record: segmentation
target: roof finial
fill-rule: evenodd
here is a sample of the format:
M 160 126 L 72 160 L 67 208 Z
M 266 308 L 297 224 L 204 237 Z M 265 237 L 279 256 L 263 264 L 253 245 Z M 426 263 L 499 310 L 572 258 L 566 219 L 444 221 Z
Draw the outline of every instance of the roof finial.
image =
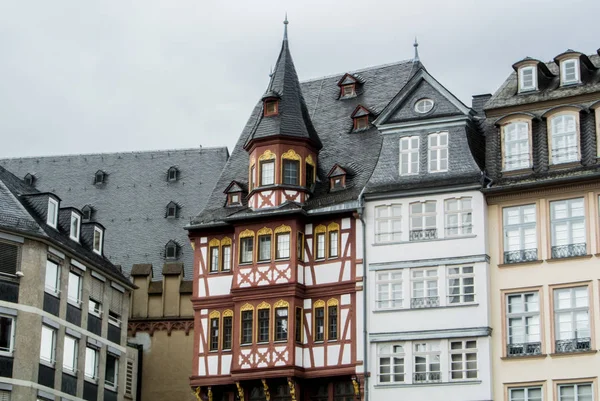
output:
M 273 66 L 271 66 L 270 69 L 269 77 L 271 78 L 273 75 Z
M 287 31 L 287 27 L 288 23 L 287 12 L 285 14 L 285 19 L 283 23 L 284 23 L 284 36 L 283 40 L 286 41 L 288 40 Z
M 415 35 L 415 40 L 413 45 L 415 49 L 415 52 L 413 61 L 416 61 L 414 62 L 421 60 L 419 59 L 418 48 L 419 44 L 418 43 L 417 38 Z

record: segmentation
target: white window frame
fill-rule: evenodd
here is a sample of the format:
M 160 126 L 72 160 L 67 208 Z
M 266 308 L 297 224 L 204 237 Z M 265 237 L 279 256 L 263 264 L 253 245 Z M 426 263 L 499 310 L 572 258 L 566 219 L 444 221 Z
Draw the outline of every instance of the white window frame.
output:
M 435 104 L 433 100 L 429 98 L 423 98 L 418 100 L 415 104 L 414 108 L 415 112 L 419 113 L 420 114 L 425 114 L 429 112 L 433 109 L 434 104 Z
M 586 210 L 585 198 L 576 198 L 552 201 L 550 203 L 551 237 L 551 243 L 552 247 L 559 246 L 569 246 L 579 244 L 585 244 L 587 247 L 587 239 L 585 215 Z M 557 206 L 564 203 L 567 216 L 562 218 L 556 218 L 556 210 Z M 573 204 L 576 202 L 581 202 L 582 215 L 573 216 Z M 566 232 L 567 237 L 566 242 L 558 239 L 559 228 L 565 227 L 564 231 Z M 583 236 L 575 238 L 575 231 L 582 230 Z M 583 228 L 578 229 L 574 228 L 574 225 L 579 225 Z
M 72 240 L 79 242 L 80 236 L 81 220 L 81 216 L 78 214 L 74 212 L 71 213 L 70 231 L 69 235 Z M 75 227 L 75 231 L 74 233 L 74 229 Z
M 414 175 L 419 173 L 420 155 L 420 136 L 408 136 L 400 138 L 399 143 L 399 173 L 401 176 L 408 175 Z M 404 159 L 406 159 L 406 171 L 403 171 Z M 416 140 L 416 147 L 413 147 L 413 140 Z M 407 145 L 406 149 L 403 149 L 403 144 Z M 417 167 L 413 167 L 414 164 Z
M 441 382 L 442 377 L 441 368 L 441 350 L 439 341 L 426 341 L 413 341 L 413 383 L 422 383 Z M 425 371 L 417 371 L 417 365 L 424 365 L 421 362 L 417 363 L 417 358 L 425 358 Z M 426 374 L 423 380 L 416 380 L 418 374 Z M 435 365 L 439 366 L 437 370 L 431 369 Z
M 566 85 L 575 84 L 580 82 L 580 75 L 579 60 L 577 59 L 571 58 L 569 59 L 565 59 L 560 62 L 561 78 L 561 85 Z M 567 78 L 567 69 L 569 65 L 572 65 L 574 72 L 574 78 L 569 80 Z
M 589 382 L 585 383 L 571 383 L 559 384 L 557 387 L 557 391 L 558 401 L 567 401 L 565 400 L 574 401 L 594 401 L 594 396 L 593 383 Z M 561 393 L 561 389 L 571 387 L 573 388 L 573 395 L 568 397 L 563 398 Z M 580 387 L 589 387 L 590 391 L 589 397 L 584 398 L 580 392 L 579 393 Z
M 57 330 L 51 327 L 42 324 L 41 337 L 40 360 L 43 364 L 48 364 L 54 366 L 56 359 L 56 342 Z M 45 341 L 50 341 L 49 347 L 50 353 L 49 359 L 42 355 Z M 50 338 L 46 337 L 50 335 Z
M 541 308 L 539 291 L 530 291 L 521 293 L 508 293 L 505 297 L 506 328 L 507 356 L 530 355 L 535 355 L 541 353 L 541 343 L 542 339 L 541 334 Z M 513 346 L 521 350 L 518 352 L 508 352 Z M 510 310 L 515 307 L 520 308 L 515 310 Z M 515 302 L 510 301 L 515 300 Z
M 431 268 L 411 269 L 410 273 L 411 277 L 411 308 L 423 308 L 439 306 L 440 305 L 439 292 L 439 278 L 438 267 Z M 420 303 L 416 300 L 424 300 Z M 418 285 L 422 283 L 422 287 Z
M 376 290 L 375 309 L 380 310 L 404 308 L 403 271 L 401 270 L 396 270 L 394 271 L 376 272 Z
M 47 219 L 47 223 L 50 227 L 57 228 L 58 217 L 59 205 L 58 201 L 52 198 L 52 197 L 48 197 Z M 50 213 L 51 209 L 51 205 L 53 209 L 53 213 Z
M 447 305 L 453 305 L 470 304 L 475 302 L 475 275 L 474 266 L 470 265 L 466 266 L 447 266 Z M 459 291 L 453 294 L 453 289 L 457 289 Z
M 60 294 L 60 284 L 61 266 L 57 263 L 50 260 L 46 260 L 45 284 L 45 292 L 58 297 Z M 49 275 L 49 268 L 55 269 L 55 274 Z M 49 283 L 49 280 L 51 280 L 54 282 Z
M 590 308 L 590 299 L 588 286 L 578 286 L 576 287 L 557 288 L 553 290 L 555 333 L 554 337 L 556 341 L 565 340 L 589 339 L 590 343 L 592 338 Z M 560 308 L 560 293 L 564 293 L 568 295 L 570 305 L 568 307 Z M 579 299 L 584 298 L 577 295 L 585 294 L 585 305 L 577 305 Z M 561 324 L 571 329 L 565 330 L 561 330 Z M 582 312 L 586 317 L 585 321 L 580 319 Z M 568 317 L 568 320 L 561 319 L 562 316 Z M 579 323 L 584 323 L 582 329 L 579 325 Z M 565 336 L 564 337 L 563 333 L 571 332 Z
M 117 327 L 121 327 L 121 322 L 123 310 L 124 293 L 114 288 L 111 288 L 111 299 L 109 303 L 109 307 L 108 322 L 113 325 Z M 115 310 L 113 303 L 113 297 L 120 297 L 119 301 L 120 305 L 119 310 Z
M 461 381 L 478 380 L 478 352 L 477 341 L 474 337 L 469 339 L 452 339 L 448 340 L 449 346 L 450 364 L 449 381 Z M 474 361 L 468 357 L 474 355 L 475 357 Z M 460 374 L 460 377 L 454 377 L 455 374 Z M 460 348 L 455 348 L 455 345 L 460 345 Z M 468 376 L 474 371 L 474 376 Z M 475 347 L 468 347 L 474 343 Z M 475 367 L 471 366 L 474 362 Z
M 114 375 L 113 380 L 115 381 L 109 381 L 107 376 L 105 374 L 105 388 L 107 388 L 111 390 L 116 390 L 118 386 L 119 370 L 119 363 L 120 359 L 119 356 L 108 353 L 107 353 L 105 369 L 109 367 L 108 360 L 109 357 L 113 357 L 115 361 L 114 362 Z
M 436 231 L 431 239 L 438 238 L 437 227 L 437 201 L 433 200 L 434 201 L 413 202 L 409 204 L 410 227 L 409 240 L 415 241 L 426 240 L 430 238 L 418 238 L 412 239 L 411 236 L 413 231 L 423 231 L 435 229 Z M 427 205 L 433 205 L 433 212 L 427 212 Z M 433 223 L 428 225 L 428 220 L 433 216 Z M 414 206 L 418 206 L 420 210 L 415 212 L 413 209 Z M 414 225 L 415 221 L 419 221 L 419 226 Z
M 392 204 L 390 205 L 381 205 L 375 207 L 375 231 L 374 235 L 375 239 L 375 243 L 397 242 L 401 241 L 402 229 L 401 230 L 402 218 L 402 204 Z
M 283 232 L 281 233 L 275 233 L 275 247 L 276 245 L 275 254 L 275 260 L 282 260 L 289 259 L 291 254 L 291 232 Z
M 99 373 L 99 350 L 95 348 L 86 345 L 85 359 L 84 378 L 89 381 L 96 383 L 98 379 Z M 94 369 L 90 372 L 89 368 Z
M 231 258 L 232 246 L 230 245 L 224 245 L 221 247 L 222 267 L 222 271 L 230 271 L 231 269 Z
M 326 233 L 324 232 L 320 232 L 315 235 L 315 259 L 320 260 L 321 260 L 325 259 L 326 255 Z
M 580 160 L 579 149 L 579 117 L 574 113 L 570 112 L 554 114 L 548 118 L 549 143 L 550 153 L 550 164 L 555 165 L 566 163 L 576 162 Z M 573 122 L 574 127 L 572 131 L 568 129 L 569 119 Z M 564 141 L 564 146 L 558 147 L 558 141 Z M 563 128 L 561 131 L 557 131 L 560 123 Z
M 519 92 L 532 91 L 537 90 L 537 67 L 533 66 L 525 66 L 520 68 L 519 69 Z M 525 86 L 525 80 L 524 78 L 525 72 L 531 72 L 532 76 L 532 81 L 530 86 Z
M 503 154 L 503 171 L 510 171 L 531 168 L 531 161 L 530 126 L 530 121 L 517 120 L 519 121 L 513 121 L 502 126 Z M 514 153 L 512 152 L 513 146 L 517 149 Z
M 448 170 L 449 159 L 448 132 L 446 131 L 440 131 L 442 132 L 432 133 L 428 135 L 428 172 L 432 173 L 443 172 L 447 172 Z M 436 141 L 436 145 L 432 145 L 434 138 Z M 442 139 L 445 139 L 445 144 L 442 146 Z M 445 162 L 445 167 L 442 167 L 444 160 Z M 434 164 L 432 169 L 432 163 Z
M 6 314 L 0 314 L 0 318 L 5 319 L 9 319 L 11 322 L 8 347 L 6 348 L 0 348 L 0 355 L 7 356 L 12 356 L 14 352 L 15 342 L 15 338 L 16 320 L 14 316 L 4 315 Z
M 379 344 L 377 348 L 377 383 L 383 385 L 406 382 L 406 355 L 403 343 L 395 343 L 393 344 Z M 382 372 L 382 368 L 388 367 L 389 372 Z M 382 380 L 382 377 L 388 377 L 390 380 Z M 389 363 L 382 363 L 386 358 Z
M 543 386 L 532 386 L 530 387 L 519 387 L 509 388 L 508 397 L 508 401 L 543 401 L 544 397 L 543 396 Z M 513 396 L 513 392 L 517 391 L 523 391 L 523 397 L 521 398 L 520 396 L 517 398 Z M 529 394 L 532 390 L 539 391 L 539 397 L 534 397 Z
M 104 232 L 101 228 L 94 226 L 94 231 L 92 247 L 93 247 L 93 252 L 98 253 L 96 254 L 102 255 L 103 247 L 103 238 Z M 96 235 L 98 235 L 99 236 L 98 247 L 96 247 Z
M 63 371 L 64 371 L 76 374 L 77 373 L 78 357 L 78 345 L 79 340 L 76 338 L 65 334 L 63 348 Z M 72 351 L 71 355 L 67 354 Z
M 472 209 L 472 204 L 473 200 L 472 197 L 462 197 L 460 198 L 452 198 L 444 200 L 445 218 L 445 237 L 457 237 L 467 235 L 471 235 L 473 232 Z M 450 226 L 450 222 L 451 216 L 456 216 L 456 226 Z M 456 202 L 456 209 L 451 211 L 449 206 L 454 202 Z M 456 232 L 452 231 L 456 230 Z
M 93 315 L 100 318 L 102 317 L 104 297 L 104 292 L 105 290 L 103 281 L 96 278 L 92 276 L 91 283 L 91 288 L 93 288 L 95 283 L 100 283 L 102 290 L 102 295 L 98 297 L 103 299 L 96 299 L 92 291 L 90 291 L 90 296 L 88 302 L 88 312 Z
M 528 204 L 503 208 L 503 261 L 507 264 L 506 253 L 519 251 L 522 254 L 516 261 L 522 261 L 537 260 L 538 251 L 537 234 L 537 204 Z M 518 212 L 518 222 L 510 224 L 509 221 L 513 212 Z M 535 250 L 535 260 L 528 256 L 525 251 L 531 251 Z M 511 244 L 508 238 L 517 239 L 518 244 Z M 528 216 L 533 216 L 535 221 L 525 221 Z
M 68 281 L 67 300 L 69 303 L 79 308 L 81 307 L 82 299 L 82 287 L 83 279 L 82 275 L 76 273 L 72 271 L 69 271 Z M 72 293 L 76 290 L 78 296 L 75 298 L 72 297 Z M 76 284 L 78 288 L 73 289 L 72 285 Z
M 275 160 L 269 160 L 267 161 L 260 162 L 260 186 L 275 185 Z M 265 182 L 267 177 L 269 178 L 268 182 Z M 268 164 L 269 168 L 265 169 Z

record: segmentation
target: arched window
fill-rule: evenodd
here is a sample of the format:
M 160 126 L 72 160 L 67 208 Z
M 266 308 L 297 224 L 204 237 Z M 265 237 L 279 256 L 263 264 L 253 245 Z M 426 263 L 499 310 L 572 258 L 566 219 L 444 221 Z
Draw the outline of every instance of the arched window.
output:
M 578 116 L 574 112 L 570 113 L 563 113 L 549 118 L 549 125 L 551 156 L 551 163 L 556 164 L 565 163 L 579 160 L 578 127 Z
M 35 177 L 33 174 L 27 173 L 24 178 L 25 183 L 28 185 L 33 186 L 35 182 Z
M 173 181 L 177 181 L 179 177 L 179 170 L 177 167 L 173 166 L 169 168 L 167 172 L 167 180 L 173 182 Z
M 102 170 L 98 170 L 95 174 L 94 180 L 94 184 L 101 184 L 105 183 L 107 174 Z
M 531 155 L 530 132 L 530 121 L 520 120 L 516 120 L 507 124 L 502 127 L 503 145 L 503 170 L 506 171 L 516 170 L 531 167 Z
M 178 218 L 179 216 L 179 212 L 180 208 L 178 204 L 172 201 L 167 205 L 166 209 L 166 213 L 165 217 L 168 218 Z
M 179 257 L 180 252 L 180 248 L 179 244 L 175 241 L 174 240 L 170 240 L 165 246 L 165 250 L 164 254 L 166 259 L 178 259 Z

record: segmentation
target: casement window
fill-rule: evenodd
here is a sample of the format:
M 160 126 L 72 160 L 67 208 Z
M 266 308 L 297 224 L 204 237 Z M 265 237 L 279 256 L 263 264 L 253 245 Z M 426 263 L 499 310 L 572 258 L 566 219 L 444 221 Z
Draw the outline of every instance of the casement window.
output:
M 118 377 L 119 359 L 117 356 L 107 352 L 106 360 L 105 375 L 105 387 L 112 389 L 116 389 L 118 382 Z
M 438 132 L 440 133 L 428 134 L 428 142 L 429 172 L 443 172 L 448 171 L 448 132 Z
M 118 290 L 114 288 L 111 288 L 111 296 L 109 308 L 109 313 L 108 322 L 120 328 L 121 324 L 121 320 L 123 304 L 123 293 Z
M 16 245 L 3 242 L 0 241 L 0 275 L 4 274 L 14 276 L 18 269 L 20 251 L 20 247 Z
M 439 342 L 431 341 L 433 342 L 414 342 L 413 347 L 414 351 L 413 355 L 414 359 L 414 366 L 413 383 L 424 383 L 439 382 L 441 381 L 440 360 L 440 347 Z
M 504 171 L 509 171 L 523 169 L 531 167 L 531 152 L 529 138 L 529 122 L 520 121 L 518 122 L 513 122 L 503 126 L 502 128 L 504 151 L 503 167 Z
M 81 276 L 73 272 L 69 272 L 67 300 L 72 304 L 78 307 L 81 305 L 82 279 Z
M 270 322 L 270 309 L 266 308 L 257 310 L 258 316 L 258 342 L 269 342 Z
M 419 136 L 412 136 L 410 137 L 404 137 L 400 139 L 400 175 L 419 174 Z
M 356 95 L 355 88 L 355 84 L 347 84 L 341 86 L 341 97 L 351 97 Z
M 58 212 L 59 206 L 58 201 L 52 198 L 48 198 L 47 219 L 47 224 L 52 227 L 55 228 L 57 227 L 58 216 Z
M 328 233 L 329 240 L 328 247 L 329 253 L 328 257 L 331 258 L 337 258 L 339 255 L 339 230 L 329 230 Z
M 65 334 L 63 349 L 63 370 L 73 373 L 77 373 L 78 348 L 78 339 Z
M 46 261 L 45 282 L 45 292 L 49 293 L 56 296 L 60 295 L 60 270 L 59 265 L 49 260 Z
M 97 227 L 94 227 L 93 242 L 93 251 L 98 254 L 102 255 L 103 247 L 103 234 L 104 234 L 103 230 Z
M 530 66 L 526 67 L 519 68 L 519 92 L 535 90 L 537 89 L 537 70 L 535 66 Z
M 575 384 L 560 384 L 558 387 L 558 401 L 593 401 L 594 397 L 593 396 L 592 383 L 579 383 Z
M 538 260 L 537 238 L 536 213 L 536 205 L 532 204 L 512 207 L 503 208 L 504 254 L 504 264 L 530 261 Z
M 428 201 L 424 202 L 416 202 L 410 204 L 410 233 L 409 237 L 410 241 L 428 240 L 437 238 L 436 207 L 436 201 Z
M 246 310 L 242 311 L 241 318 L 242 327 L 241 328 L 241 344 L 243 345 L 252 344 L 253 328 L 253 310 Z
M 210 254 L 209 272 L 218 272 L 219 268 L 219 253 L 220 247 L 218 246 L 211 246 L 209 250 Z
M 299 185 L 299 174 L 300 176 L 299 167 L 299 162 L 295 160 L 287 160 L 283 159 L 283 184 L 292 185 Z
M 273 161 L 264 161 L 260 163 L 260 186 L 273 185 L 274 181 L 275 162 Z
M 551 164 L 558 164 L 579 161 L 579 155 L 577 117 L 573 114 L 560 114 L 550 118 L 549 126 L 550 130 L 551 160 Z
M 48 326 L 42 325 L 41 334 L 40 360 L 40 361 L 54 365 L 56 357 L 56 330 Z
M 412 291 L 411 308 L 422 308 L 435 307 L 439 306 L 438 285 L 438 275 L 437 268 L 430 269 L 411 270 Z
M 555 353 L 565 353 L 587 351 L 591 349 L 590 313 L 589 300 L 589 293 L 587 285 L 579 287 L 554 289 L 554 311 L 555 333 Z
M 104 282 L 96 278 L 92 277 L 91 282 L 91 288 L 90 297 L 88 305 L 88 312 L 99 317 L 100 317 L 102 313 L 102 305 L 104 293 Z
M 542 387 L 536 386 L 537 387 L 532 387 L 510 388 L 509 391 L 509 401 L 543 401 L 542 392 Z M 572 399 L 568 401 L 573 401 Z
M 405 354 L 403 345 L 399 344 L 382 344 L 378 346 L 378 383 L 382 384 L 389 383 L 401 383 L 405 382 Z
M 81 218 L 79 214 L 73 212 L 71 213 L 70 232 L 70 238 L 74 240 L 75 241 L 79 241 L 80 236 L 80 232 Z
M 365 129 L 369 127 L 369 117 L 370 116 L 367 115 L 363 116 L 359 116 L 354 118 L 353 121 L 353 128 L 356 132 L 356 130 L 361 130 Z
M 390 309 L 403 307 L 403 288 L 402 271 L 395 272 L 378 272 L 376 276 L 376 309 Z
M 94 381 L 98 380 L 99 364 L 99 351 L 95 348 L 87 346 L 85 353 L 85 378 Z
M 328 304 L 327 327 L 328 325 L 328 341 L 336 341 L 338 338 L 338 307 L 337 303 L 331 304 L 331 300 Z
M 12 316 L 0 315 L 0 355 L 12 356 L 14 349 L 15 327 L 15 320 Z
M 448 237 L 472 234 L 472 198 L 468 197 L 461 198 L 447 199 L 444 201 L 445 207 L 445 235 Z
M 402 216 L 402 208 L 400 204 L 393 204 L 391 205 L 384 205 L 375 207 L 375 242 L 380 243 L 400 241 L 402 232 L 401 228 Z
M 214 351 L 218 350 L 219 344 L 219 318 L 218 316 L 216 317 L 210 317 L 210 322 L 209 345 L 209 349 L 210 351 Z
M 306 179 L 306 187 L 310 189 L 311 189 L 315 182 L 315 168 L 312 164 L 308 163 L 305 163 Z
M 295 341 L 299 343 L 303 343 L 303 309 L 299 307 L 297 307 L 295 311 Z
M 449 341 L 450 345 L 450 357 L 451 361 L 450 378 L 452 380 L 464 380 L 477 379 L 478 375 L 477 358 L 477 340 L 455 340 Z
M 428 98 L 424 98 L 417 101 L 414 108 L 415 112 L 422 114 L 429 113 L 427 112 L 431 111 L 434 105 L 434 101 L 433 100 Z
M 324 341 L 325 337 L 325 310 L 324 306 L 316 306 L 314 309 L 314 341 Z
M 539 292 L 532 292 L 509 294 L 506 297 L 507 340 L 507 356 L 536 355 L 541 354 L 540 315 L 540 311 Z
M 561 75 L 561 85 L 566 85 L 570 84 L 579 83 L 580 79 L 579 78 L 579 63 L 577 59 L 568 59 L 570 60 L 565 60 L 560 63 Z
M 231 350 L 232 346 L 233 330 L 233 316 L 225 316 L 224 312 L 223 321 L 223 341 L 222 350 Z
M 296 250 L 297 252 L 297 259 L 300 261 L 304 261 L 304 234 L 298 231 L 297 236 Z
M 265 261 L 271 261 L 271 233 L 266 235 L 258 235 L 258 262 Z
M 286 341 L 288 338 L 288 307 L 284 307 L 280 308 L 275 308 L 275 341 Z
M 321 233 L 317 233 L 315 238 L 316 258 L 317 259 L 325 259 L 326 241 L 325 235 L 327 234 L 323 232 Z
M 229 244 L 225 244 L 227 245 L 222 245 L 221 249 L 222 253 L 222 260 L 221 267 L 222 271 L 230 271 L 231 269 L 231 245 Z
M 475 293 L 474 280 L 475 278 L 473 266 L 462 266 L 460 267 L 447 267 L 448 291 L 447 289 L 448 297 L 448 305 L 470 303 L 475 301 Z
M 587 254 L 584 198 L 578 198 L 574 199 L 564 200 L 550 202 L 552 243 L 551 254 L 551 258 L 561 258 L 584 255 Z
M 280 233 L 276 234 L 276 259 L 290 259 L 290 232 L 287 233 Z
M 254 237 L 246 237 L 240 239 L 240 263 L 252 263 L 253 259 L 253 253 Z

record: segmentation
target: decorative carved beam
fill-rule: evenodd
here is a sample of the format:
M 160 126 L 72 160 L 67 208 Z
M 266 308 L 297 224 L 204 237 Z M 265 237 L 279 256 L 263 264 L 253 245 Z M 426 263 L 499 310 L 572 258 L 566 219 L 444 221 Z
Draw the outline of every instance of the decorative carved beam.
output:
M 238 392 L 238 396 L 240 401 L 244 401 L 244 391 L 240 384 L 240 382 L 235 382 Z
M 263 385 L 265 397 L 266 401 L 270 401 L 270 394 L 268 385 L 266 381 L 266 379 L 261 379 L 261 381 Z
M 196 386 L 194 393 L 193 393 L 198 401 L 202 401 L 201 398 L 200 394 L 201 392 L 201 388 L 199 385 L 197 388 Z
M 290 377 L 287 378 L 290 393 L 291 401 L 296 401 L 296 393 L 295 384 L 292 378 Z

